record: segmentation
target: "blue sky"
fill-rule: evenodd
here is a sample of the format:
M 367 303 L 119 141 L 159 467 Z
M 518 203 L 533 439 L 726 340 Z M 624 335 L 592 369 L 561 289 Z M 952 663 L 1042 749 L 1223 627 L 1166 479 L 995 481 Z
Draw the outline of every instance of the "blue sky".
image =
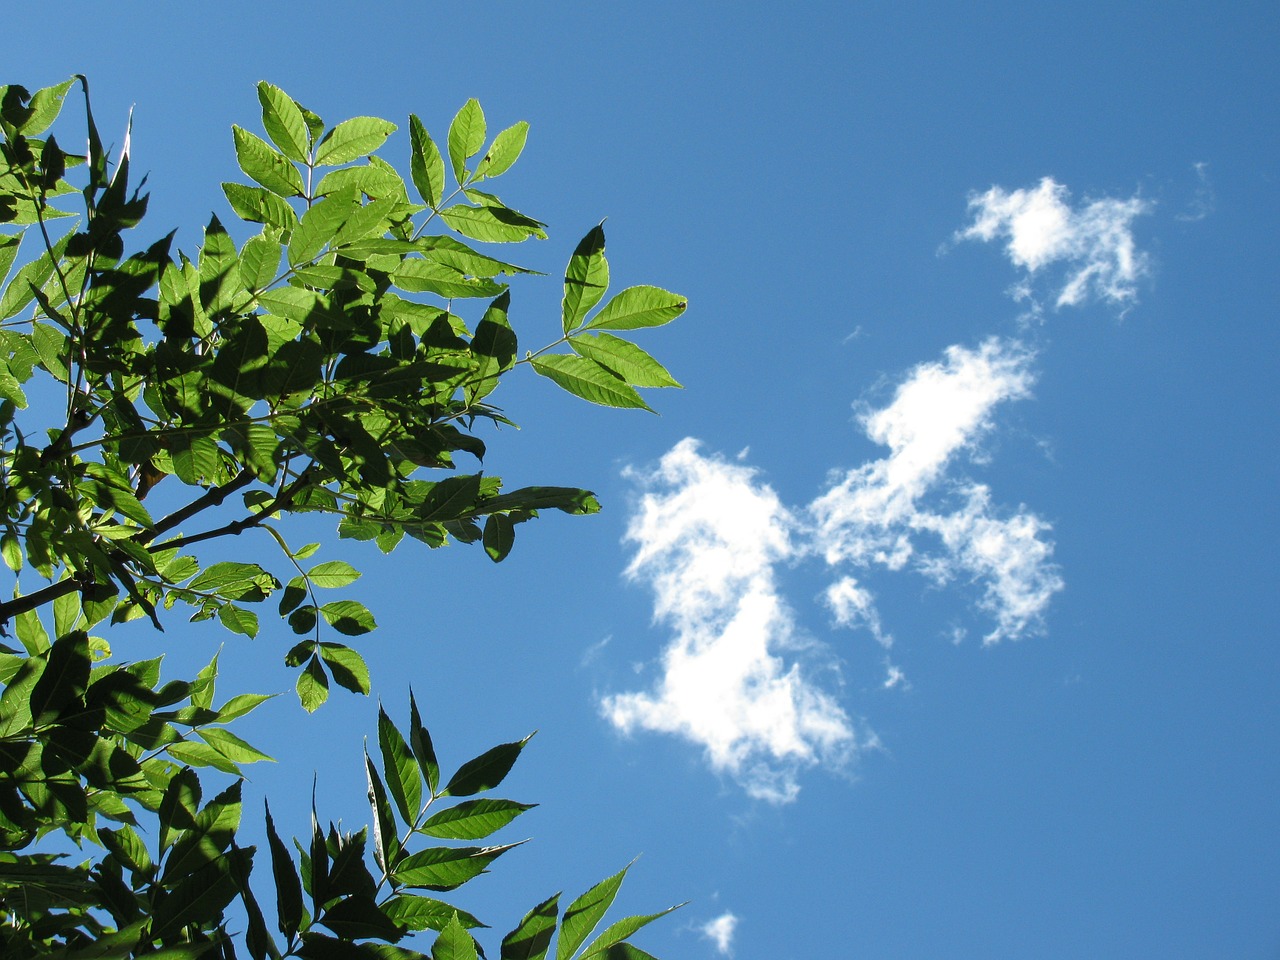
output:
M 466 903 L 503 930 L 556 888 L 577 892 L 642 853 L 621 900 L 632 913 L 693 901 L 638 942 L 660 957 L 1274 957 L 1279 949 L 1280 652 L 1277 648 L 1277 284 L 1279 18 L 1272 4 L 580 4 L 229 3 L 205 9 L 175 4 L 60 5 L 60 24 L 6 54 L 6 81 L 36 87 L 87 72 L 104 136 L 134 108 L 133 165 L 150 173 L 150 228 L 192 251 L 212 210 L 227 216 L 218 182 L 237 179 L 229 125 L 258 129 L 257 80 L 268 79 L 325 117 L 418 115 L 438 134 L 467 97 L 479 97 L 494 129 L 528 119 L 531 140 L 502 195 L 549 224 L 551 239 L 510 253 L 551 277 L 515 289 L 512 319 L 527 344 L 556 337 L 560 271 L 579 236 L 605 216 L 615 284 L 655 283 L 689 297 L 687 316 L 642 340 L 686 387 L 651 398 L 661 416 L 589 409 L 532 378 L 504 386 L 506 407 L 524 429 L 493 438 L 486 468 L 514 482 L 575 483 L 598 491 L 606 511 L 593 519 L 546 518 L 525 529 L 509 561 L 494 567 L 478 550 L 401 548 L 391 559 L 333 541 L 319 557 L 352 556 L 381 627 L 364 645 L 388 711 L 399 717 L 411 682 L 441 750 L 455 762 L 539 728 L 506 792 L 540 806 L 518 824 L 537 841 L 506 857 Z M 245 733 L 281 762 L 252 773 L 284 829 L 303 832 L 314 768 L 326 817 L 364 823 L 361 736 L 374 733 L 375 703 L 338 697 L 312 718 L 282 696 Z M 195 662 L 223 644 L 228 686 L 287 691 L 287 628 L 268 625 L 253 643 L 174 623 L 162 643 Z M 159 649 L 160 639 L 134 632 L 114 645 L 127 657 Z M 408 157 L 401 133 L 386 156 Z

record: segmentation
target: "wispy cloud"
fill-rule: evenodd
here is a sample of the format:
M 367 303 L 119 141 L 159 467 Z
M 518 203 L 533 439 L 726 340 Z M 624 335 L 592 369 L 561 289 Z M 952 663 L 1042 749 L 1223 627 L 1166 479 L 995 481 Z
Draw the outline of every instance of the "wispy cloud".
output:
M 639 728 L 678 734 L 702 746 L 713 768 L 733 776 L 754 796 L 775 802 L 787 802 L 797 794 L 796 771 L 819 762 L 840 763 L 857 745 L 852 723 L 840 706 L 809 679 L 797 657 L 807 644 L 797 631 L 792 611 L 780 596 L 773 568 L 797 555 L 794 518 L 768 486 L 759 482 L 752 469 L 700 454 L 696 441 L 684 440 L 664 457 L 656 471 L 642 479 L 648 488 L 626 537 L 638 546 L 627 575 L 649 584 L 655 595 L 655 618 L 671 628 L 675 636 L 662 655 L 663 673 L 653 692 L 621 693 L 604 699 L 601 707 L 610 721 L 625 733 Z
M 1077 305 L 1093 294 L 1115 304 L 1128 304 L 1136 298 L 1136 283 L 1148 270 L 1147 257 L 1137 250 L 1131 227 L 1134 218 L 1150 211 L 1153 204 L 1140 198 L 1094 200 L 1072 208 L 1068 188 L 1047 176 L 1035 188 L 1007 191 L 997 185 L 970 198 L 969 208 L 974 220 L 956 235 L 956 240 L 1007 240 L 1006 252 L 1012 262 L 1033 277 L 1056 263 L 1065 266 L 1065 277 L 1056 295 L 1056 306 Z M 1029 285 L 1020 288 L 1023 295 L 1030 295 Z
M 1052 595 L 1063 585 L 1050 560 L 1052 545 L 1040 538 L 1049 525 L 1023 508 L 1004 518 L 993 504 L 988 486 L 952 478 L 954 462 L 965 452 L 972 453 L 992 426 L 993 411 L 1001 402 L 1028 397 L 1033 378 L 1030 367 L 1033 356 L 1020 342 L 990 338 L 975 350 L 952 345 L 940 361 L 921 364 L 908 374 L 887 406 L 859 417 L 867 437 L 889 448 L 889 455 L 848 471 L 807 508 L 815 521 L 814 544 L 833 568 L 882 566 L 894 571 L 913 566 L 940 584 L 965 577 L 984 586 L 981 605 L 997 622 L 985 640 L 1016 638 L 1037 627 Z M 883 645 L 884 633 L 870 591 L 846 574 L 826 590 L 826 601 L 841 625 L 864 624 Z
M 957 345 L 907 371 L 883 406 L 860 405 L 857 423 L 868 438 L 885 449 L 883 456 L 831 474 L 826 486 L 810 503 L 788 508 L 739 455 L 736 463 L 702 452 L 693 438 L 678 443 L 650 473 L 634 474 L 644 493 L 626 536 L 636 549 L 626 573 L 654 591 L 655 620 L 672 631 L 650 690 L 615 694 L 602 700 L 603 714 L 621 731 L 651 730 L 676 734 L 702 747 L 713 769 L 734 776 L 755 797 L 783 803 L 797 796 L 799 771 L 814 765 L 836 766 L 877 745 L 874 733 L 856 727 L 838 698 L 809 667 L 826 648 L 804 631 L 779 586 L 779 568 L 821 565 L 826 586 L 815 591 L 836 626 L 868 636 L 882 648 L 885 690 L 911 688 L 903 669 L 888 658 L 897 643 L 877 594 L 878 584 L 892 574 L 913 573 L 938 586 L 960 586 L 986 622 L 984 644 L 1042 633 L 1048 606 L 1065 584 L 1053 557 L 1052 525 L 1025 505 L 1000 504 L 991 487 L 972 476 L 988 459 L 987 444 L 1003 405 L 1031 397 L 1037 353 L 1018 338 L 992 336 L 974 346 Z M 1151 206 L 1140 198 L 1095 200 L 1073 207 L 1065 187 L 1046 177 L 1033 189 L 1007 191 L 997 186 L 970 199 L 971 222 L 956 239 L 1005 240 L 1008 257 L 1031 278 L 1052 278 L 1059 308 L 1096 298 L 1118 305 L 1131 302 L 1148 260 L 1135 246 L 1130 223 Z M 938 629 L 960 643 L 970 630 L 954 620 Z M 726 914 L 725 944 L 732 931 L 732 915 Z
M 700 929 L 702 936 L 714 944 L 718 953 L 728 956 L 732 954 L 732 944 L 739 918 L 730 911 L 725 913 L 703 924 Z

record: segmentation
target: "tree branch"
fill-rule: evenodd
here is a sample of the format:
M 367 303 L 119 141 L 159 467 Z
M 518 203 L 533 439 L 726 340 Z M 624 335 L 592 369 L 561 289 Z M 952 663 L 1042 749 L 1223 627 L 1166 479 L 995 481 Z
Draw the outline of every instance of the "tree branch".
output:
M 10 601 L 0 602 L 0 625 L 6 624 L 12 617 L 28 612 L 82 588 L 82 581 L 75 576 L 70 576 L 28 595 L 17 597 Z
M 163 533 L 178 526 L 186 520 L 210 507 L 220 505 L 228 495 L 249 485 L 256 477 L 256 473 L 245 467 L 234 479 L 219 487 L 213 487 L 187 505 L 158 521 L 151 529 L 136 536 L 134 540 L 141 545 L 146 545 Z

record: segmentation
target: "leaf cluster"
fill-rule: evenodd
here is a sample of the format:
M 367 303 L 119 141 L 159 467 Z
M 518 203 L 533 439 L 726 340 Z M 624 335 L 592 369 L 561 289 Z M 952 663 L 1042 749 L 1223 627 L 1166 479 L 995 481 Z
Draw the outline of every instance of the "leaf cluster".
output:
M 277 931 L 271 933 L 250 881 L 258 851 L 239 844 L 242 765 L 272 759 L 227 728 L 270 698 L 244 692 L 214 706 L 218 657 L 191 680 L 161 680 L 161 659 L 116 663 L 98 627 L 146 617 L 159 629 L 174 606 L 250 638 L 262 630 L 256 606 L 273 597 L 294 642 L 285 655 L 304 709 L 317 710 L 335 684 L 368 695 L 369 668 L 348 641 L 376 628 L 372 611 L 341 592 L 361 576 L 347 560 L 313 560 L 320 543 L 291 547 L 281 524 L 293 514 L 331 516 L 339 538 L 373 542 L 386 553 L 405 541 L 478 543 L 496 563 L 511 553 L 516 527 L 548 509 L 581 516 L 600 509 L 589 490 L 549 485 L 510 488 L 480 468 L 487 450 L 477 426 L 512 424 L 492 398 L 502 379 L 521 365 L 592 404 L 649 409 L 638 389 L 679 385 L 652 355 L 617 334 L 665 324 L 685 310 L 684 298 L 652 286 L 631 286 L 611 297 L 602 225 L 579 242 L 565 270 L 561 328 L 553 342 L 522 355 L 510 317 L 512 280 L 535 273 L 477 245 L 546 239 L 545 225 L 490 192 L 523 152 L 529 125 L 520 121 L 489 139 L 481 105 L 470 99 L 451 121 L 441 151 L 418 116 L 409 116 L 408 180 L 378 154 L 397 126 L 380 118 L 356 117 L 331 125 L 268 82 L 258 84 L 264 138 L 236 125 L 231 138 L 244 182 L 222 184 L 236 234 L 214 215 L 192 255 L 174 248 L 174 233 L 143 246 L 131 239 L 147 210 L 145 179 L 131 187 L 129 131 L 112 159 L 96 126 L 83 76 L 43 89 L 0 86 L 0 557 L 16 577 L 12 600 L 0 601 L 0 949 L 5 958 L 235 957 L 239 944 L 253 958 L 412 960 L 426 955 L 401 944 L 416 934 L 433 933 L 432 960 L 476 960 L 478 919 L 438 898 L 475 878 L 519 842 L 480 846 L 532 806 L 484 795 L 502 782 L 529 738 L 485 751 L 445 780 L 411 694 L 409 726 L 402 731 L 379 709 L 378 762 L 365 755 L 373 833 L 322 829 L 314 808 L 310 835 L 290 851 L 265 813 Z M 557 960 L 647 957 L 626 938 L 661 914 L 620 919 L 587 942 L 613 900 L 625 869 L 559 910 L 559 894 L 539 904 L 501 941 L 501 960 L 543 960 L 555 940 Z M 280 576 L 250 558 L 208 560 L 200 545 L 254 530 L 268 534 L 288 572 Z M 49 132 L 77 84 L 84 97 L 84 154 L 67 152 Z M 43 848 L 57 836 L 93 851 L 81 864 Z M 249 921 L 242 937 L 230 933 L 226 912 L 238 901 Z

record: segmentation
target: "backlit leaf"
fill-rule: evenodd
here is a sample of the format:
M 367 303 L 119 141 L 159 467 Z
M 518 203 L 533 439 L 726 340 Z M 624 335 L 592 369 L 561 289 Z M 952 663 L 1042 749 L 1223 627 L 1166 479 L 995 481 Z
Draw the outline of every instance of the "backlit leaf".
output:
M 285 198 L 302 195 L 305 188 L 299 171 L 285 156 L 255 135 L 233 124 L 233 136 L 238 163 L 245 174 L 275 194 Z
M 298 162 L 306 162 L 309 145 L 308 129 L 301 108 L 281 89 L 265 81 L 260 81 L 257 86 L 258 95 L 262 106 L 263 125 L 274 144 L 289 158 Z
M 586 325 L 586 329 L 604 329 L 621 330 L 664 325 L 679 315 L 686 309 L 687 301 L 682 297 L 653 286 L 636 286 L 625 289 L 610 300 Z
M 605 333 L 595 334 L 583 334 L 569 339 L 569 345 L 577 353 L 602 365 L 633 387 L 679 387 L 680 385 L 657 360 L 637 345 Z
M 341 122 L 329 132 L 316 147 L 315 160 L 317 165 L 336 166 L 375 152 L 397 128 L 395 124 L 375 117 L 357 117 Z
M 447 146 L 455 178 L 460 185 L 466 177 L 465 162 L 482 149 L 486 136 L 486 124 L 483 111 L 477 100 L 473 98 L 467 101 L 455 116 L 450 125 L 447 138 Z
M 567 391 L 581 398 L 598 405 L 627 408 L 651 409 L 635 390 L 598 363 L 584 357 L 553 354 L 535 358 L 530 362 L 537 373 L 553 381 Z

